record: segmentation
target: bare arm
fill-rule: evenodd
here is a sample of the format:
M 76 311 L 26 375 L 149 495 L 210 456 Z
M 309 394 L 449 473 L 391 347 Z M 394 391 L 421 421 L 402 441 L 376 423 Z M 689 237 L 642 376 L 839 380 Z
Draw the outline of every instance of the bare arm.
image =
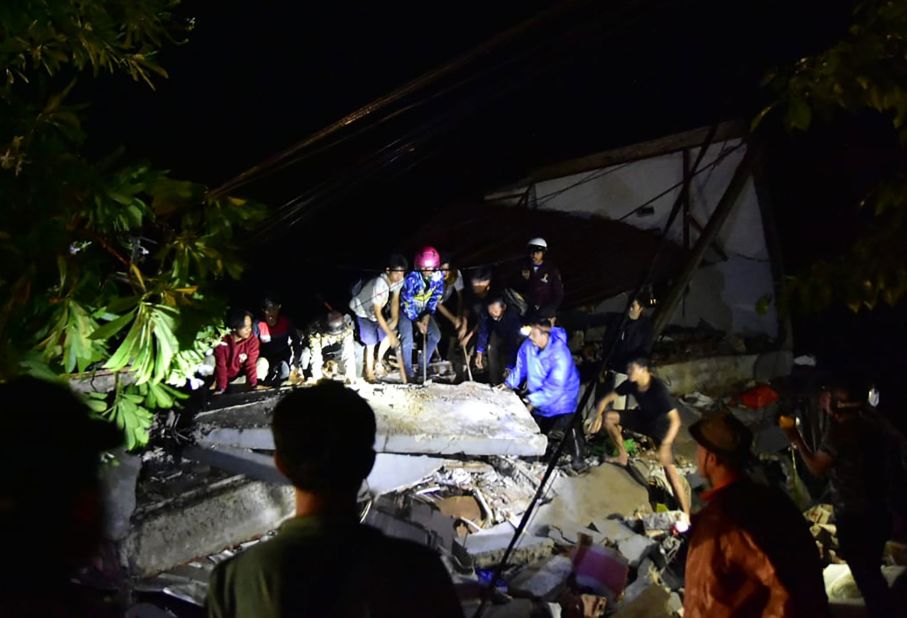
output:
M 460 319 L 456 316 L 442 304 L 438 304 L 437 311 L 440 313 L 448 320 L 453 324 L 455 328 L 459 328 L 460 324 Z
M 821 449 L 815 452 L 812 451 L 805 442 L 797 429 L 793 428 L 784 431 L 790 441 L 792 448 L 799 451 L 804 462 L 811 473 L 815 476 L 821 478 L 826 476 L 833 462 L 833 457 Z

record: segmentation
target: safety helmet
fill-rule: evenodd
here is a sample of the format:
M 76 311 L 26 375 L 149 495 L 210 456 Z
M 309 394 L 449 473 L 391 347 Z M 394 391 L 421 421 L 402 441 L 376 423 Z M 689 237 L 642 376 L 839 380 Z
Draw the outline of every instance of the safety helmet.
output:
M 343 315 L 339 312 L 335 311 L 330 311 L 327 316 L 327 324 L 328 332 L 332 334 L 338 333 L 343 329 L 344 323 Z
M 439 268 L 441 263 L 439 254 L 435 247 L 427 246 L 423 248 L 416 254 L 414 262 L 415 269 L 420 270 L 435 270 Z
M 532 239 L 527 243 L 530 251 L 537 250 L 543 251 L 547 251 L 548 247 L 547 243 L 544 238 L 538 237 Z

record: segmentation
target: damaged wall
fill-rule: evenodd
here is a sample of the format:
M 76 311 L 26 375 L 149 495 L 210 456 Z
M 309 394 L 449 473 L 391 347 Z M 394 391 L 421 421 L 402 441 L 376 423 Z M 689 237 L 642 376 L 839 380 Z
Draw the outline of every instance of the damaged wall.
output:
M 697 326 L 702 319 L 718 329 L 743 335 L 765 334 L 774 337 L 778 335 L 778 317 L 774 301 L 774 283 L 769 252 L 767 248 L 761 213 L 753 180 L 749 178 L 717 240 L 717 245 L 706 253 L 705 262 L 692 279 L 685 302 L 674 314 L 671 323 L 683 326 Z M 676 151 L 619 163 L 574 174 L 537 182 L 534 188 L 537 209 L 619 220 L 636 228 L 660 233 L 680 192 L 680 186 L 668 191 L 673 186 L 682 182 L 684 175 L 684 150 Z M 715 142 L 708 149 L 691 184 L 690 213 L 693 220 L 704 227 L 726 188 L 746 149 L 739 138 Z M 678 217 L 668 235 L 669 239 L 683 245 L 683 217 Z M 689 147 L 687 159 L 691 167 L 699 153 L 700 147 Z M 652 208 L 640 213 L 630 214 L 637 208 L 662 193 L 666 193 L 649 204 Z M 690 224 L 690 243 L 694 244 L 700 235 L 694 224 Z M 501 202 L 515 204 L 517 198 L 507 198 Z M 602 238 L 601 249 L 607 249 L 608 240 Z M 520 190 L 508 191 L 508 196 L 519 195 Z M 759 299 L 772 299 L 767 305 Z M 553 246 L 552 253 L 557 256 L 557 248 Z

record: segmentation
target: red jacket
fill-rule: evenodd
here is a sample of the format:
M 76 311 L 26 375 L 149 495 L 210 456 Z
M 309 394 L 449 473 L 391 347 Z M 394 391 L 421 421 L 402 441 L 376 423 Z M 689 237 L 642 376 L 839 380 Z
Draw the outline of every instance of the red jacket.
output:
M 243 341 L 236 342 L 232 333 L 226 335 L 214 349 L 216 390 L 221 391 L 225 390 L 229 382 L 238 377 L 241 371 L 245 373 L 247 383 L 250 388 L 254 388 L 258 381 L 256 367 L 259 356 L 259 339 L 253 335 Z

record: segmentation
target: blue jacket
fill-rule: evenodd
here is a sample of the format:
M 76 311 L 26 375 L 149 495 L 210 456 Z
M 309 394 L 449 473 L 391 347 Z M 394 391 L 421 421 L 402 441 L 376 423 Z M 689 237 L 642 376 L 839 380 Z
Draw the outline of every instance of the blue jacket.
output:
M 426 313 L 434 314 L 443 296 L 444 288 L 444 280 L 443 275 L 439 270 L 433 273 L 428 283 L 419 271 L 411 271 L 404 280 L 400 295 L 403 312 L 406 317 L 413 321 Z
M 510 388 L 516 389 L 525 381 L 529 392 L 528 399 L 533 407 L 533 413 L 539 416 L 548 417 L 572 413 L 576 410 L 580 383 L 579 374 L 566 342 L 567 338 L 566 331 L 562 328 L 556 327 L 551 330 L 549 344 L 543 349 L 538 349 L 528 337 L 522 344 L 517 355 L 516 365 L 505 381 Z

